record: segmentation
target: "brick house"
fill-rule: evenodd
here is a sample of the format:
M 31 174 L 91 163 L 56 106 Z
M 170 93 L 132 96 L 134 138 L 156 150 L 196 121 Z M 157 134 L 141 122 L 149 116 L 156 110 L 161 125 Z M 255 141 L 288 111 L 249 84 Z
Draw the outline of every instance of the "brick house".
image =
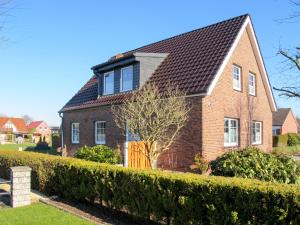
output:
M 42 140 L 45 139 L 48 143 L 50 140 L 51 130 L 47 123 L 44 121 L 32 121 L 28 126 L 28 130 L 32 135 L 32 139 L 34 143 L 37 143 L 41 138 Z
M 272 151 L 272 112 L 276 112 L 276 107 L 269 81 L 251 20 L 249 15 L 243 15 L 141 47 L 112 57 L 106 62 L 92 67 L 94 75 L 60 111 L 62 119 L 63 143 L 67 150 L 68 155 L 72 155 L 79 147 L 86 145 L 105 144 L 112 147 L 122 149 L 124 156 L 124 166 L 128 165 L 126 142 L 130 141 L 114 123 L 111 111 L 111 105 L 119 104 L 147 82 L 154 83 L 163 91 L 168 83 L 178 86 L 182 90 L 188 94 L 185 96 L 192 106 L 189 122 L 182 130 L 176 142 L 172 145 L 171 149 L 160 156 L 158 162 L 159 167 L 168 169 L 185 170 L 193 163 L 195 154 L 201 152 L 202 156 L 209 160 L 214 159 L 230 149 L 242 147 L 252 144 L 266 151 Z
M 276 111 L 278 112 L 273 112 L 273 125 L 272 129 L 273 135 L 277 135 L 291 133 L 298 133 L 298 123 L 296 118 L 291 108 L 280 108 Z

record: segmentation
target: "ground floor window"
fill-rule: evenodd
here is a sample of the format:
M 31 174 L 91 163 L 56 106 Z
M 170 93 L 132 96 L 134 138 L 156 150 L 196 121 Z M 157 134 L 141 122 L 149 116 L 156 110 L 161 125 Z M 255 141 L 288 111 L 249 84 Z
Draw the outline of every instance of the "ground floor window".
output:
M 98 144 L 105 144 L 106 142 L 106 137 L 105 133 L 106 123 L 105 121 L 96 121 L 95 124 L 95 143 Z
M 72 123 L 71 131 L 72 139 L 72 143 L 79 143 L 79 136 L 80 132 L 79 127 L 79 123 Z
M 261 144 L 262 142 L 262 122 L 260 122 L 254 121 L 252 124 L 252 144 Z
M 238 145 L 238 134 L 239 130 L 238 127 L 239 121 L 238 119 L 226 118 L 224 120 L 224 145 L 225 147 L 236 146 Z

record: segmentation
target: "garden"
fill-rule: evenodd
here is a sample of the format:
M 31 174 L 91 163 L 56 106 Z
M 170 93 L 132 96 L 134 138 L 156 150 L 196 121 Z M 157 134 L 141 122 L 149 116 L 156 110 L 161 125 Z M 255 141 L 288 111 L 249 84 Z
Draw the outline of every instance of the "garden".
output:
M 211 176 L 187 173 L 183 174 L 158 170 L 138 170 L 73 158 L 65 158 L 32 152 L 0 151 L 0 177 L 8 177 L 8 171 L 11 166 L 26 165 L 32 168 L 32 187 L 37 190 L 48 195 L 57 195 L 65 199 L 101 205 L 110 209 L 127 213 L 135 217 L 163 224 L 300 224 L 300 186 L 292 183 L 296 183 L 299 176 L 299 165 L 289 157 L 266 154 L 256 149 L 247 149 L 227 154 L 220 158 L 211 165 L 213 174 L 219 176 Z M 243 165 L 239 166 L 236 164 L 244 157 Z

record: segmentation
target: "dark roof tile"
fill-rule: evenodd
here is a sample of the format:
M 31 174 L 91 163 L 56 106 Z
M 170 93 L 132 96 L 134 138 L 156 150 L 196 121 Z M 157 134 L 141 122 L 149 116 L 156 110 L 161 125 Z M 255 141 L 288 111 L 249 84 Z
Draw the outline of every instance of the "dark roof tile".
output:
M 171 82 L 185 92 L 189 94 L 200 93 L 205 93 L 207 90 L 228 52 L 248 15 L 243 15 L 231 19 L 173 37 L 138 48 L 124 53 L 124 56 L 137 52 L 156 53 L 170 53 L 152 75 L 148 82 L 155 83 L 159 89 L 163 91 L 166 83 Z M 103 96 L 98 99 L 97 86 L 97 79 L 94 75 L 83 87 L 64 107 L 62 111 L 107 104 L 114 104 L 122 101 L 125 96 L 129 97 L 127 93 L 120 94 L 109 96 Z

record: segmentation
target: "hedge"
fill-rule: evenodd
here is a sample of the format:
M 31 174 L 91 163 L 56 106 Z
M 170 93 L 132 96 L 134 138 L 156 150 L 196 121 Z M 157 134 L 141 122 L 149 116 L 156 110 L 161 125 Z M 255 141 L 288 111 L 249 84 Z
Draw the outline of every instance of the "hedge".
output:
M 284 134 L 286 135 L 281 135 L 273 136 L 273 147 L 280 147 L 287 146 L 288 142 L 288 135 Z
M 231 224 L 300 224 L 300 186 L 263 182 L 256 180 L 207 176 L 192 174 L 183 174 L 159 171 L 143 170 L 136 170 L 110 165 L 69 158 L 64 158 L 36 153 L 11 151 L 0 151 L 0 176 L 8 177 L 8 167 L 22 165 L 26 165 L 32 167 L 32 187 L 50 195 L 54 194 L 69 199 L 86 200 L 92 202 L 98 200 L 107 206 L 117 210 L 124 210 L 135 216 L 148 219 L 167 224 L 197 224 L 205 225 L 212 224 L 216 225 Z

